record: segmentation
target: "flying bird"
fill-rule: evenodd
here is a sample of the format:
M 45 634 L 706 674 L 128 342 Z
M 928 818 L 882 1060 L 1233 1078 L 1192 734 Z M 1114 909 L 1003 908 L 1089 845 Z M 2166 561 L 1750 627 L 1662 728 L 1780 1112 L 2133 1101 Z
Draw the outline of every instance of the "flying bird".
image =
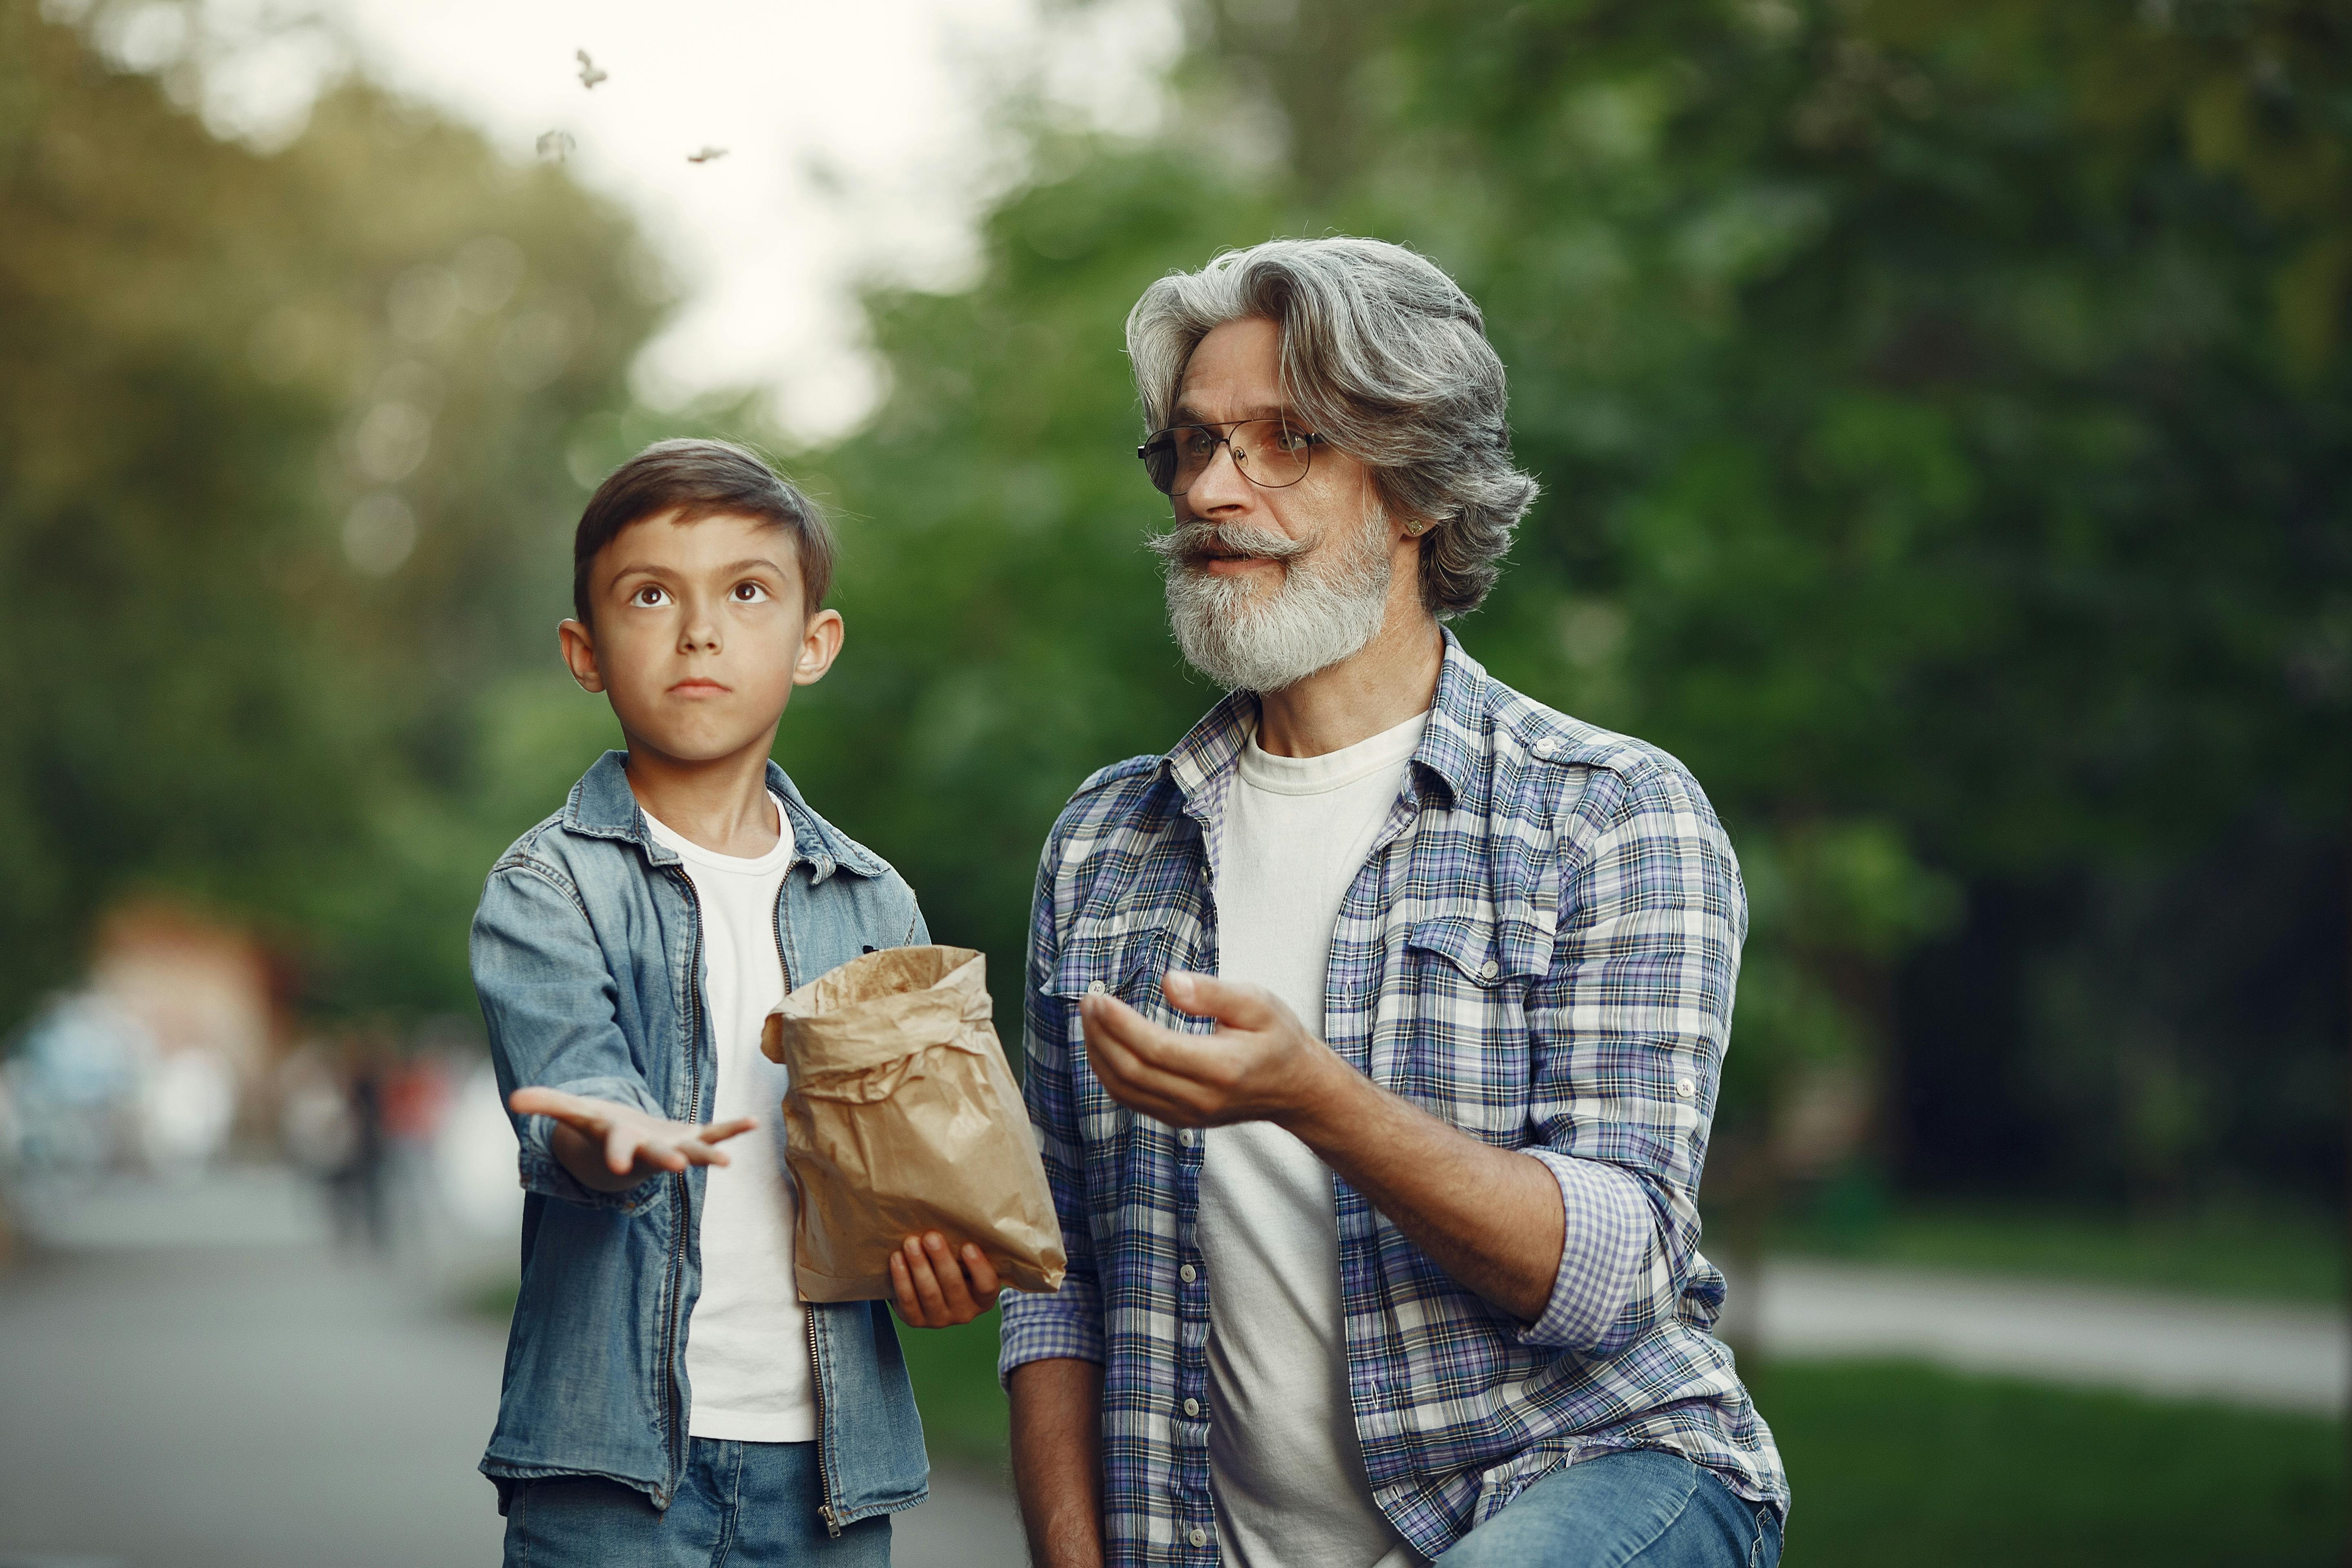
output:
M 575 54 L 580 65 L 579 75 L 584 88 L 593 89 L 597 84 L 608 79 L 609 73 L 596 67 L 587 51 L 583 48 L 575 50 Z
M 698 152 L 688 155 L 688 162 L 694 163 L 705 163 L 723 157 L 727 154 L 728 149 L 706 145 Z
M 576 145 L 574 139 L 568 132 L 555 130 L 540 134 L 536 143 L 537 155 L 543 161 L 560 163 L 566 160 Z

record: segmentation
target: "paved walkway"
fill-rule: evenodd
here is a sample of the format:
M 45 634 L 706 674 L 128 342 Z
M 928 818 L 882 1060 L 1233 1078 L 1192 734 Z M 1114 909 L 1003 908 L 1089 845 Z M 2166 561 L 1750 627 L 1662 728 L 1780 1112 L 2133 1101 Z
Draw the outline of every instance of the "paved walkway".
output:
M 416 1273 L 333 1253 L 306 1189 L 267 1173 L 173 1191 L 122 1187 L 36 1216 L 49 1242 L 0 1280 L 0 1568 L 472 1568 L 499 1562 L 501 1526 L 490 1488 L 474 1468 L 496 1412 L 504 1333 L 448 1309 Z M 894 1556 L 900 1568 L 1013 1568 L 1024 1561 L 1012 1504 L 993 1479 L 940 1472 L 932 1501 L 898 1519 Z
M 2161 1396 L 2213 1398 L 2251 1405 L 2342 1415 L 2352 1380 L 2352 1329 L 2343 1310 L 1779 1258 L 1766 1266 L 1759 1294 L 1759 1336 L 1770 1353 L 1793 1357 L 1914 1356 L 1964 1370 L 2017 1374 L 2074 1384 L 2123 1387 Z

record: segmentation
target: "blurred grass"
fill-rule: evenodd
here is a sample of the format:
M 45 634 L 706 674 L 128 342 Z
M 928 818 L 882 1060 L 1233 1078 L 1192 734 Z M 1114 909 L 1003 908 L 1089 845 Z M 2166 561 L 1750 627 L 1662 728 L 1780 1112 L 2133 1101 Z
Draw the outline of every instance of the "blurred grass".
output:
M 1758 1405 L 1774 1429 L 1791 1477 L 1795 1502 L 1786 1559 L 1790 1568 L 1933 1568 L 1997 1563 L 2008 1568 L 2127 1563 L 2148 1568 L 2261 1563 L 2274 1568 L 2338 1563 L 2346 1531 L 2346 1433 L 2342 1422 L 1953 1374 L 1912 1363 L 1776 1363 L 1753 1380 Z
M 951 1329 L 920 1330 L 897 1325 L 914 1385 L 929 1449 L 933 1461 L 993 1468 L 1004 1464 L 1008 1447 L 1007 1405 L 996 1375 L 1000 1313 L 993 1310 L 973 1322 Z
M 2139 1222 L 2038 1208 L 1984 1205 L 1911 1205 L 1883 1211 L 1832 1200 L 1775 1226 L 1775 1251 L 1864 1262 L 2302 1302 L 2339 1303 L 2347 1299 L 2347 1241 L 2342 1226 L 2319 1215 L 2221 1208 Z
M 1772 1364 L 1753 1384 L 1792 1477 L 1796 1500 L 1787 1562 L 1793 1568 L 1964 1568 L 1993 1562 L 2020 1568 L 2128 1562 L 2145 1568 L 2250 1563 L 2285 1568 L 2336 1563 L 2346 1528 L 2345 1429 L 2340 1422 L 1964 1375 L 1905 1363 L 1790 1363 Z M 994 1313 L 961 1330 L 901 1331 L 935 1462 L 1000 1468 L 1005 1459 L 1006 1409 L 994 1375 Z

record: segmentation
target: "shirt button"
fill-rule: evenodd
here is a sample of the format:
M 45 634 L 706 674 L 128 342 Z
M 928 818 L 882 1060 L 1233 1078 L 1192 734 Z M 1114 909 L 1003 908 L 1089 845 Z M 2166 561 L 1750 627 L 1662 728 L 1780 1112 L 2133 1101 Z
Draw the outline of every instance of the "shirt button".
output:
M 1106 994 L 1108 987 L 1104 982 L 1097 980 L 1089 984 L 1087 987 L 1088 994 L 1098 995 Z
M 1179 1130 L 1179 1140 L 1181 1144 L 1188 1147 L 1193 1144 L 1195 1141 L 1195 1134 L 1194 1130 L 1188 1128 Z
M 1480 965 L 1478 973 L 1483 979 L 1494 979 L 1498 973 L 1498 963 L 1490 958 Z
M 1179 1271 L 1180 1279 L 1183 1282 L 1188 1284 L 1195 1281 L 1197 1278 L 1197 1271 L 1193 1265 L 1188 1264 L 1181 1265 Z
M 1696 1087 L 1694 1079 L 1685 1077 L 1677 1080 L 1675 1087 L 1677 1095 L 1684 1098 L 1690 1098 L 1695 1094 Z
M 1198 1416 L 1201 1410 L 1201 1405 L 1197 1398 L 1187 1397 L 1182 1403 L 1183 1413 L 1188 1416 Z
M 1539 758 L 1549 758 L 1555 750 L 1555 741 L 1547 737 L 1538 739 L 1534 742 L 1531 748 L 1533 754 Z
M 1202 1548 L 1207 1544 L 1208 1537 L 1206 1531 L 1202 1527 L 1195 1526 L 1189 1531 L 1187 1540 L 1193 1548 Z

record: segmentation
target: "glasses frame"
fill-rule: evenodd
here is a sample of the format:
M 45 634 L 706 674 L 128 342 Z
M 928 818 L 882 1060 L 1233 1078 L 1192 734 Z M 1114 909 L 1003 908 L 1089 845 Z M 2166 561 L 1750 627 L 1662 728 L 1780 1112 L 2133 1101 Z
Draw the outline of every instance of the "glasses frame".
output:
M 1307 431 L 1295 432 L 1305 443 L 1305 458 L 1298 475 L 1291 480 L 1273 482 L 1259 479 L 1248 469 L 1245 456 L 1233 447 L 1233 434 L 1244 426 L 1264 423 L 1289 428 L 1289 422 L 1285 418 L 1261 416 L 1224 422 L 1195 422 L 1166 426 L 1152 433 L 1137 449 L 1137 457 L 1144 463 L 1150 477 L 1153 449 L 1165 444 L 1172 446 L 1174 438 L 1181 432 L 1197 430 L 1208 433 L 1216 446 L 1225 447 L 1238 473 L 1255 488 L 1267 489 L 1289 488 L 1304 480 L 1310 469 L 1315 447 L 1329 444 L 1324 436 Z M 1183 490 L 1164 487 L 1153 479 L 1154 488 L 1172 499 L 1189 493 L 1189 483 Z M 1214 447 L 1202 468 L 1203 474 L 1215 459 Z M 1176 466 L 1171 458 L 1169 483 L 1174 483 Z

